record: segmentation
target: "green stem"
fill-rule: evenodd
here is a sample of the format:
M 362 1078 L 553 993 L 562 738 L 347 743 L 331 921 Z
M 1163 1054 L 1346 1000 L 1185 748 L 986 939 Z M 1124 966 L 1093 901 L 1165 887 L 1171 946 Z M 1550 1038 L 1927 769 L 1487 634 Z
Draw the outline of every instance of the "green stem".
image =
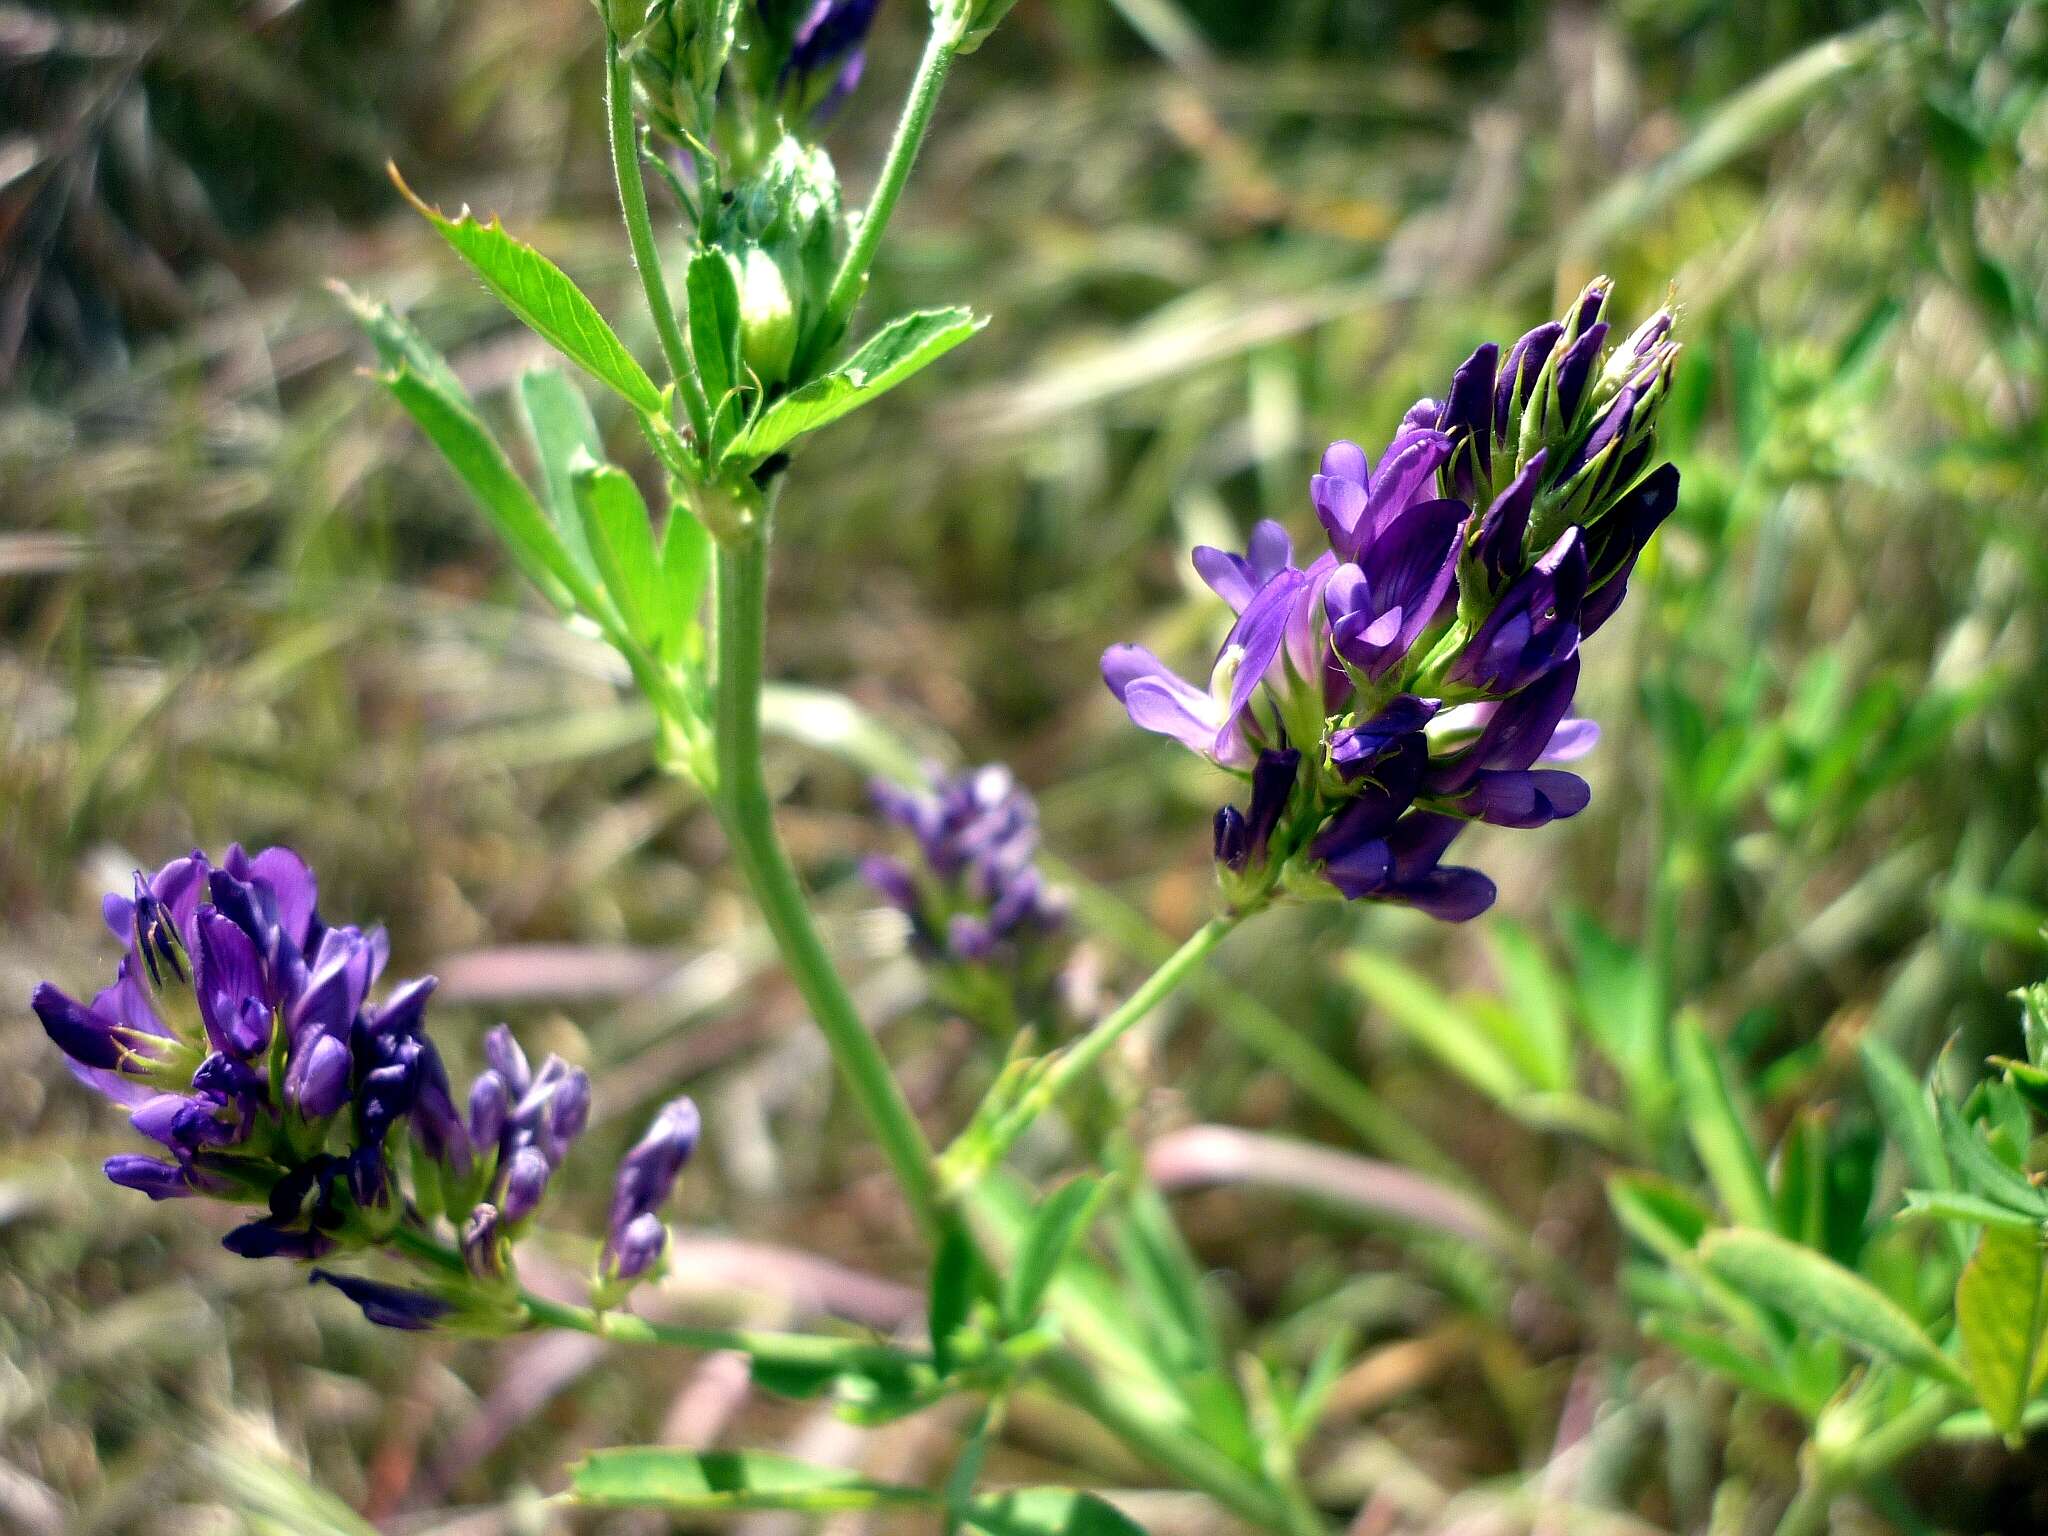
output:
M 776 832 L 761 762 L 760 694 L 764 661 L 768 517 L 765 511 L 750 531 L 717 547 L 715 754 L 719 811 L 736 859 L 798 988 L 813 1013 L 854 1098 L 882 1146 L 897 1181 L 926 1237 L 936 1239 L 952 1224 L 941 1205 L 929 1143 L 879 1049 L 861 1021 L 814 925 L 806 896 Z
M 942 1182 L 949 1191 L 963 1189 L 993 1169 L 1035 1120 L 1096 1069 L 1107 1052 L 1147 1014 L 1192 975 L 1241 918 L 1237 913 L 1213 917 L 1177 949 L 1114 1011 L 1085 1034 L 1045 1060 L 1013 1106 L 961 1138 L 946 1156 Z
M 1057 1101 L 1072 1085 L 1093 1071 L 1110 1049 L 1154 1008 L 1184 982 L 1240 920 L 1236 914 L 1224 914 L 1209 920 L 1175 951 L 1117 1009 L 1064 1050 L 1034 1088 L 1025 1102 L 1035 1113 Z
M 708 407 L 692 364 L 667 287 L 654 234 L 640 165 L 633 117 L 631 78 L 616 38 L 606 31 L 607 103 L 610 146 L 618 193 L 634 261 L 669 373 L 681 394 L 701 450 L 710 440 Z
M 1825 1529 L 1828 1513 L 1835 1499 L 1845 1490 L 1877 1477 L 1931 1438 L 1942 1422 L 1962 1406 L 1958 1394 L 1939 1387 L 1930 1389 L 1835 1457 L 1823 1458 L 1810 1444 L 1803 1460 L 1801 1486 L 1779 1521 L 1774 1536 L 1815 1536 Z
M 554 1301 L 521 1289 L 517 1296 L 534 1324 L 576 1331 L 619 1342 L 677 1347 L 701 1351 L 738 1351 L 767 1364 L 802 1370 L 899 1370 L 910 1364 L 929 1363 L 925 1356 L 863 1341 L 767 1331 L 709 1328 L 664 1323 L 617 1311 L 605 1311 Z M 391 1237 L 394 1246 L 427 1266 L 454 1275 L 468 1274 L 457 1251 L 412 1228 L 400 1227 Z
M 957 29 L 936 24 L 928 41 L 879 178 L 828 293 L 826 335 L 834 339 L 843 334 L 894 209 L 906 185 L 929 125 L 958 44 Z
M 1038 1368 L 1040 1376 L 1063 1397 L 1110 1429 L 1120 1440 L 1190 1487 L 1201 1491 L 1252 1524 L 1278 1536 L 1326 1536 L 1323 1522 L 1310 1509 L 1291 1505 L 1184 1425 L 1167 1424 L 1129 1403 L 1080 1359 L 1062 1351 L 1045 1356 Z

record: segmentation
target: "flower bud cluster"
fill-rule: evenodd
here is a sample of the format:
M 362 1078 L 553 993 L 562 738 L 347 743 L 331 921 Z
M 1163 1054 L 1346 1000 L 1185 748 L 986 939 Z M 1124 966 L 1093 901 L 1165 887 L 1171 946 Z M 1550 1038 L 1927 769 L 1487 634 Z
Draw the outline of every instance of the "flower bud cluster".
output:
M 1226 901 L 1246 910 L 1285 890 L 1407 904 L 1449 920 L 1466 920 L 1492 905 L 1496 887 L 1478 870 L 1442 864 L 1450 845 L 1471 820 L 1526 829 L 1578 813 L 1590 800 L 1584 780 L 1555 766 L 1591 751 L 1598 728 L 1570 716 L 1580 644 L 1617 610 L 1636 560 L 1677 499 L 1676 467 L 1646 469 L 1655 453 L 1655 424 L 1679 350 L 1669 309 L 1660 310 L 1619 345 L 1607 350 L 1606 280 L 1591 283 L 1561 320 L 1534 329 L 1507 351 L 1484 345 L 1458 369 L 1445 396 L 1412 406 L 1376 466 L 1356 443 L 1332 444 L 1309 491 L 1330 547 L 1302 568 L 1281 525 L 1262 521 L 1242 555 L 1205 547 L 1194 552 L 1197 573 L 1237 614 L 1202 688 L 1178 676 L 1143 646 L 1113 646 L 1103 657 L 1104 680 L 1138 726 L 1171 737 L 1250 782 L 1247 806 L 1226 805 L 1215 815 L 1214 850 Z
M 534 1217 L 554 1173 L 591 1117 L 589 1077 L 552 1054 L 536 1071 L 503 1025 L 485 1038 L 487 1063 L 458 1110 L 445 1066 L 424 1025 L 433 977 L 410 981 L 371 1001 L 390 949 L 383 930 L 329 925 L 318 912 L 315 875 L 289 848 L 270 848 L 252 857 L 235 845 L 217 868 L 198 850 L 104 900 L 103 917 L 124 950 L 113 984 L 83 1004 L 48 982 L 37 986 L 30 1004 L 76 1077 L 121 1107 L 156 1150 L 108 1158 L 106 1176 L 155 1200 L 211 1195 L 250 1213 L 223 1241 L 237 1255 L 312 1260 L 432 1240 L 443 1216 L 456 1234 L 466 1279 L 442 1278 L 420 1290 L 318 1269 L 313 1275 L 345 1291 L 376 1322 L 408 1328 L 447 1322 L 500 1331 L 522 1322 L 509 1247 Z
M 1039 832 L 1036 804 L 1006 766 L 992 764 L 955 774 L 934 776 L 929 788 L 907 788 L 880 780 L 870 786 L 878 810 L 915 839 L 915 858 L 871 857 L 861 865 L 864 880 L 909 920 L 913 947 L 930 966 L 944 1001 L 976 1012 L 988 979 L 999 975 L 1007 992 L 1029 1006 L 1050 982 L 1059 956 L 1052 940 L 1065 924 L 1066 895 L 1048 884 L 1036 866 Z
M 857 86 L 864 70 L 866 42 L 881 0 L 622 0 L 611 0 L 606 20 L 626 51 L 653 126 L 686 153 L 699 153 L 718 136 L 736 150 L 777 137 L 779 124 L 803 126 L 825 121 Z M 728 77 L 733 88 L 721 123 L 716 93 Z
M 847 241 L 839 190 L 831 160 L 823 148 L 785 136 L 755 174 L 735 186 L 701 231 L 704 244 L 723 253 L 732 269 L 739 306 L 741 362 L 751 382 L 769 393 L 790 379 L 798 364 L 819 354 L 836 342 L 826 298 Z

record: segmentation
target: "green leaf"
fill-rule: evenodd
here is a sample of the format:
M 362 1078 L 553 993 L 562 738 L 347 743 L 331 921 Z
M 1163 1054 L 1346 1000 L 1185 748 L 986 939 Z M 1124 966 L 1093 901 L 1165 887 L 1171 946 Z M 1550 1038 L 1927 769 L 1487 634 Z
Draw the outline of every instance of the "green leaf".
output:
M 1670 1114 L 1672 1086 L 1665 1026 L 1667 1016 L 1657 974 L 1642 956 L 1581 911 L 1567 914 L 1565 929 L 1571 945 L 1578 1006 L 1588 1037 L 1620 1074 L 1627 1088 L 1631 1118 L 1639 1122 L 1645 1140 L 1654 1144 L 1660 1137 Z
M 967 1319 L 978 1287 L 979 1263 L 973 1243 L 964 1227 L 956 1224 L 948 1226 L 934 1259 L 928 1306 L 928 1328 L 935 1366 L 943 1377 L 953 1369 L 953 1339 Z
M 1530 1087 L 1517 1066 L 1501 1051 L 1484 1024 L 1409 965 L 1377 951 L 1353 950 L 1342 961 L 1348 979 L 1430 1054 L 1497 1102 L 1512 1106 Z
M 1692 1254 L 1713 1224 L 1711 1212 L 1675 1183 L 1652 1174 L 1626 1173 L 1613 1176 L 1608 1182 L 1608 1199 L 1624 1231 L 1662 1258 L 1672 1262 Z
M 1861 1352 L 1896 1361 L 1954 1385 L 1964 1385 L 1960 1370 L 1901 1307 L 1861 1277 L 1823 1256 L 1768 1231 L 1738 1229 L 1712 1233 L 1701 1244 L 1701 1254 L 1709 1271 L 1737 1290 L 1786 1314 L 1804 1331 L 1816 1327 L 1835 1334 Z
M 1005 1287 L 1003 1312 L 1012 1328 L 1025 1328 L 1036 1314 L 1046 1292 L 1072 1247 L 1084 1236 L 1109 1185 L 1103 1178 L 1079 1176 L 1045 1197 L 1034 1214 Z
M 2048 1334 L 2048 1261 L 2040 1231 L 2027 1233 L 1988 1225 L 1956 1288 L 1955 1308 L 1965 1370 L 1979 1401 L 1996 1428 L 2017 1446 L 2024 1410 L 2048 1377 L 2048 1347 L 2044 1347 L 2044 1334 Z
M 1561 978 L 1531 933 L 1522 926 L 1504 918 L 1493 925 L 1487 932 L 1513 1026 L 1501 1043 L 1515 1053 L 1529 1080 L 1554 1093 L 1568 1092 L 1573 1082 L 1572 1044 L 1566 1016 L 1565 990 Z
M 496 220 L 481 225 L 466 209 L 452 220 L 417 198 L 393 171 L 399 189 L 504 305 L 530 328 L 647 416 L 660 416 L 665 411 L 662 393 L 593 305 L 564 272 L 536 250 L 506 233 Z
M 1202 1290 L 1199 1270 L 1156 1187 L 1140 1180 L 1118 1204 L 1110 1228 L 1120 1266 L 1153 1356 L 1172 1379 L 1185 1384 L 1198 1373 L 1210 1372 L 1220 1376 L 1227 1357 Z
M 2039 1232 L 2043 1226 L 2040 1219 L 1977 1196 L 1954 1191 L 1934 1191 L 1910 1189 L 1905 1192 L 1905 1216 L 1936 1218 L 1944 1222 L 1988 1224 Z
M 387 304 L 363 298 L 339 282 L 330 285 L 365 329 L 386 371 L 395 372 L 404 365 L 442 395 L 465 405 L 470 404 L 470 398 L 444 357 L 416 329 Z
M 1696 1018 L 1679 1019 L 1675 1039 L 1676 1072 L 1679 1094 L 1691 1140 L 1725 1209 L 1739 1225 L 1771 1227 L 1775 1213 L 1758 1154 L 1736 1107 L 1720 1054 Z
M 579 452 L 595 462 L 604 460 L 601 437 L 583 392 L 563 370 L 549 365 L 528 369 L 518 381 L 517 396 L 523 421 L 543 478 L 544 500 L 566 548 L 594 582 L 602 579 L 584 535 L 582 520 L 575 502 L 572 474 Z
M 1783 1235 L 1814 1249 L 1826 1248 L 1826 1197 L 1828 1189 L 1828 1148 L 1825 1122 L 1809 1107 L 1794 1114 L 1777 1149 L 1773 1170 L 1776 1229 Z
M 815 1512 L 866 1509 L 884 1505 L 929 1505 L 936 1500 L 922 1490 L 868 1481 L 841 1469 L 817 1466 L 762 1452 L 691 1452 L 660 1447 L 624 1447 L 596 1452 L 571 1469 L 571 1492 L 577 1503 L 605 1507 L 655 1507 L 685 1513 L 767 1509 L 783 1509 Z
M 777 452 L 797 437 L 840 418 L 896 386 L 969 338 L 987 322 L 961 308 L 903 315 L 882 328 L 838 368 L 771 404 L 727 449 L 727 458 L 758 460 Z
M 464 481 L 524 572 L 563 611 L 595 606 L 597 595 L 587 578 L 577 569 L 552 525 L 487 428 L 466 402 L 403 362 L 382 381 Z
M 741 312 L 739 292 L 729 258 L 720 250 L 700 249 L 692 257 L 686 275 L 688 322 L 691 351 L 707 399 L 714 411 L 712 457 L 716 457 L 739 418 L 739 392 L 745 380 L 741 362 Z
M 1759 1360 L 1726 1339 L 1663 1314 L 1653 1314 L 1643 1319 L 1643 1332 L 1686 1355 L 1702 1366 L 1752 1392 L 1805 1409 L 1812 1407 L 1795 1392 L 1783 1372 Z
M 660 600 L 665 620 L 657 634 L 658 652 L 663 660 L 673 665 L 690 651 L 686 642 L 696 633 L 699 607 L 707 586 L 712 562 L 712 537 L 688 506 L 679 501 L 672 504 L 660 554 Z
M 1953 1186 L 1939 1128 L 1926 1087 L 1917 1079 L 1897 1052 L 1875 1035 L 1867 1035 L 1862 1043 L 1861 1054 L 1867 1083 L 1888 1136 L 1897 1144 L 1916 1183 L 1928 1189 L 1942 1190 Z
M 1965 1190 L 2039 1220 L 2048 1219 L 2048 1195 L 1996 1154 L 1980 1134 L 1980 1128 L 1966 1121 L 1946 1098 L 1936 1105 L 1944 1145 L 1952 1166 Z
M 1032 1488 L 979 1496 L 969 1502 L 963 1511 L 968 1524 L 988 1536 L 1146 1536 L 1142 1528 L 1099 1496 L 1078 1490 L 1058 1488 Z
M 630 636 L 650 649 L 665 617 L 649 512 L 634 482 L 623 469 L 582 456 L 572 468 L 573 492 L 584 535 L 610 596 Z

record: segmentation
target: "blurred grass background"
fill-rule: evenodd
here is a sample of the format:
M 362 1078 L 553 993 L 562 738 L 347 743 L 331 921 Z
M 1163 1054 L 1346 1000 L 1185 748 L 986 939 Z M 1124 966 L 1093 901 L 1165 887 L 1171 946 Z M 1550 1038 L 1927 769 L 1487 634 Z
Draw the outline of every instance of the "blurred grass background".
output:
M 780 678 L 844 692 L 918 749 L 1009 760 L 1043 796 L 1049 850 L 1089 883 L 1090 961 L 1111 991 L 1136 975 L 1150 926 L 1179 934 L 1205 912 L 1214 775 L 1124 723 L 1093 672 L 1102 645 L 1131 637 L 1184 657 L 1214 638 L 1184 553 L 1273 514 L 1307 536 L 1306 474 L 1332 436 L 1372 443 L 1482 338 L 1510 339 L 1604 269 L 1629 320 L 1676 288 L 1689 347 L 1665 433 L 1686 489 L 1621 618 L 1590 647 L 1580 708 L 1605 724 L 1590 812 L 1539 834 L 1470 839 L 1575 1026 L 1633 977 L 1656 1009 L 1696 1008 L 1746 1065 L 1765 1124 L 1807 1107 L 1851 1131 L 1865 1123 L 1851 1047 L 1873 1029 L 1922 1062 L 1957 1032 L 1976 1055 L 2011 1043 L 2010 986 L 2042 974 L 2048 902 L 2048 415 L 2048 6 L 1973 0 L 1890 9 L 1856 0 L 1438 6 L 1382 0 L 1028 0 L 956 78 L 868 309 L 961 300 L 995 316 L 986 334 L 902 394 L 825 435 L 794 468 L 777 552 L 770 662 Z M 396 971 L 442 974 L 439 1034 L 458 1063 L 498 1017 L 594 1069 L 601 1116 L 566 1208 L 597 1220 L 608 1161 L 663 1095 L 694 1092 L 711 1130 L 680 1207 L 679 1304 L 778 1322 L 831 1314 L 890 1330 L 917 1317 L 915 1244 L 696 801 L 647 768 L 644 724 L 601 652 L 547 621 L 426 446 L 355 372 L 363 357 L 324 277 L 406 307 L 487 395 L 539 355 L 394 201 L 387 157 L 428 197 L 500 213 L 624 317 L 634 313 L 602 148 L 595 23 L 581 0 L 185 0 L 182 4 L 0 6 L 0 996 L 91 984 L 108 963 L 96 893 L 194 843 L 291 841 L 320 869 L 327 911 L 391 924 Z M 1746 1530 L 1738 1489 L 1789 1477 L 1787 1425 L 1731 1406 L 1618 1323 L 1601 1173 L 1642 1126 L 1580 1137 L 1476 1094 L 1344 959 L 1531 1008 L 1511 947 L 1380 911 L 1269 916 L 1127 1062 L 1141 1140 L 1217 1122 L 1463 1171 L 1599 1293 L 1576 1313 L 1444 1244 L 1278 1182 L 1175 1197 L 1236 1343 L 1290 1361 L 1345 1319 L 1362 1343 L 1312 1461 L 1319 1488 L 1391 1513 L 1363 1530 L 1528 1529 L 1527 1481 L 1580 1419 L 1609 1427 L 1575 1473 L 1633 1530 Z M 548 1530 L 562 1519 L 532 1499 L 581 1448 L 635 1439 L 784 1445 L 919 1477 L 947 1464 L 943 1413 L 870 1435 L 747 1394 L 727 1362 L 592 1354 L 579 1339 L 466 1345 L 379 1335 L 286 1269 L 222 1254 L 210 1213 L 111 1192 L 95 1171 L 124 1128 L 69 1081 L 23 1005 L 0 1013 L 0 1530 Z M 831 713 L 796 707 L 776 759 L 788 833 L 889 1049 L 937 1129 L 954 1127 L 985 1067 L 969 1034 L 934 1011 L 851 869 L 877 838 Z M 1944 1530 L 2042 1530 L 2039 1459 L 1936 1451 L 1906 1474 Z M 861 91 L 830 139 L 849 186 L 865 189 L 918 46 L 919 6 L 889 0 Z M 992 1472 L 1146 1486 L 1148 1474 L 1056 1412 L 1024 1410 Z M 1318 1046 L 1343 1082 L 1247 1045 L 1280 1031 Z M 1161 1494 L 1142 1509 L 1160 1531 L 1217 1528 L 1191 1501 Z

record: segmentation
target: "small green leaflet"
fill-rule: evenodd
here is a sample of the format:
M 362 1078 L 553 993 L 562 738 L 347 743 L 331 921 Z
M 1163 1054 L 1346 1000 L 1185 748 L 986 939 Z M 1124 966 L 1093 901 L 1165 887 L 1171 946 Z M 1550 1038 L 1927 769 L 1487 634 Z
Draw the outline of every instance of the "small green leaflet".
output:
M 1678 1021 L 1675 1038 L 1676 1076 L 1688 1130 L 1698 1156 L 1726 1210 L 1737 1223 L 1764 1228 L 1774 1223 L 1775 1213 L 1760 1159 L 1735 1103 L 1720 1054 L 1697 1020 L 1689 1017 Z
M 887 1504 L 913 1505 L 931 1502 L 931 1496 L 919 1490 L 868 1481 L 842 1469 L 818 1466 L 765 1452 L 689 1452 L 659 1447 L 625 1447 L 597 1452 L 571 1469 L 571 1490 L 579 1503 L 610 1507 L 657 1507 L 682 1512 L 769 1509 L 824 1511 L 867 1509 Z
M 969 1501 L 962 1512 L 969 1526 L 987 1536 L 1146 1536 L 1142 1527 L 1097 1495 L 1072 1489 L 1044 1487 L 981 1495 Z
M 2014 1445 L 2018 1445 L 2025 1408 L 2048 1381 L 2048 1280 L 2048 1260 L 2040 1230 L 2022 1231 L 2003 1226 L 1987 1226 L 1958 1284 L 1955 1303 L 1964 1364 L 1970 1383 L 1993 1425 Z
M 574 499 L 584 538 L 629 635 L 651 650 L 665 618 L 651 521 L 645 503 L 630 476 L 616 466 L 597 463 L 584 453 L 572 460 L 571 474 Z
M 545 503 L 572 557 L 594 580 L 600 579 L 594 557 L 584 541 L 581 520 L 575 504 L 572 480 L 572 464 L 579 452 L 598 462 L 604 458 L 601 436 L 580 387 L 562 369 L 550 365 L 528 369 L 517 382 L 517 402 L 542 475 Z
M 1104 1179 L 1079 1176 L 1045 1197 L 1033 1215 L 1005 1289 L 1003 1311 L 1011 1328 L 1028 1327 L 1070 1249 L 1085 1235 L 1108 1185 Z
M 593 305 L 560 268 L 538 252 L 505 232 L 497 221 L 480 224 L 466 209 L 452 220 L 415 196 L 393 166 L 390 173 L 400 192 L 433 226 L 501 302 L 536 333 L 620 395 L 644 415 L 658 417 L 664 413 L 663 394 Z
M 756 462 L 776 452 L 801 435 L 840 418 L 896 386 L 972 336 L 987 322 L 958 307 L 935 311 L 921 311 L 897 318 L 881 329 L 839 367 L 768 406 L 752 424 L 742 431 L 727 451 L 726 458 Z
M 571 1469 L 571 1493 L 578 1503 L 602 1508 L 652 1507 L 683 1514 L 769 1509 L 821 1512 L 897 1507 L 942 1508 L 942 1496 L 921 1488 L 872 1481 L 842 1469 L 818 1466 L 767 1453 L 698 1453 L 659 1447 L 627 1447 L 598 1451 Z M 1064 1488 L 1031 1488 L 973 1496 L 958 1511 L 969 1526 L 987 1536 L 1143 1536 L 1142 1529 L 1097 1495 Z
M 657 654 L 667 665 L 694 658 L 691 647 L 702 648 L 698 639 L 698 608 L 708 583 L 712 561 L 711 534 L 685 504 L 672 503 L 660 555 L 660 600 L 665 616 L 656 633 Z
M 1860 1276 L 1817 1253 L 1767 1231 L 1738 1229 L 1709 1234 L 1699 1249 L 1709 1271 L 1738 1291 L 1789 1316 L 1802 1331 L 1817 1327 L 1833 1333 L 1863 1352 L 1896 1361 L 1956 1386 L 1966 1385 L 1961 1371 L 1902 1308 Z
M 708 402 L 713 412 L 713 454 L 715 458 L 739 414 L 738 393 L 745 380 L 741 359 L 741 315 L 738 289 L 729 258 L 720 250 L 700 249 L 692 257 L 686 275 L 687 312 L 691 352 Z
M 928 1328 L 934 1363 L 942 1376 L 953 1370 L 953 1340 L 968 1318 L 981 1278 L 981 1266 L 972 1241 L 963 1227 L 955 1223 L 946 1229 L 934 1259 L 928 1306 Z
M 556 531 L 485 426 L 463 400 L 452 398 L 405 362 L 383 379 L 386 386 L 466 483 L 503 538 L 518 564 L 557 606 L 567 612 L 580 604 L 595 610 L 596 595 L 586 577 L 575 566 Z

